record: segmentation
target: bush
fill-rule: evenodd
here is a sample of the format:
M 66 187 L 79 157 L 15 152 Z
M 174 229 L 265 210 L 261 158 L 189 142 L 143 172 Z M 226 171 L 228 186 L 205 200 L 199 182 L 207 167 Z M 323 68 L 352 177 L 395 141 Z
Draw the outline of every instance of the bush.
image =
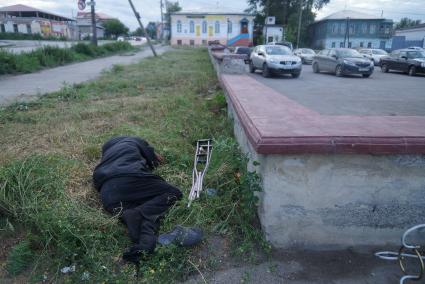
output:
M 93 45 L 89 44 L 81 43 L 79 43 L 75 45 L 71 48 L 76 52 L 90 57 L 94 57 L 96 53 L 95 51 L 95 47 Z
M 132 46 L 126 42 L 116 42 L 97 47 L 91 44 L 79 43 L 70 48 L 62 48 L 54 46 L 47 46 L 28 53 L 16 54 L 11 53 L 0 50 L 0 75 L 4 74 L 19 73 L 30 73 L 41 69 L 44 67 L 53 67 L 85 59 L 98 57 L 117 52 L 131 50 Z

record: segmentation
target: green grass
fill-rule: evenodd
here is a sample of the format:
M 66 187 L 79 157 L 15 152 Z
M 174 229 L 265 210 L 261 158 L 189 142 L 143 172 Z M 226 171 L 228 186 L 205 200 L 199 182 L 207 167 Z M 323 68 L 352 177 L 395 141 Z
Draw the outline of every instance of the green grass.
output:
M 218 234 L 233 242 L 232 252 L 246 257 L 253 256 L 257 244 L 264 244 L 257 225 L 255 192 L 260 190 L 258 176 L 246 171 L 246 159 L 240 152 L 232 134 L 232 124 L 227 120 L 225 100 L 205 49 L 188 50 L 184 49 L 163 54 L 160 58 L 150 58 L 131 66 L 118 66 L 103 75 L 99 80 L 76 86 L 68 86 L 59 92 L 48 95 L 33 103 L 13 105 L 0 110 L 0 143 L 2 147 L 0 154 L 0 211 L 14 227 L 22 227 L 34 254 L 39 256 L 32 259 L 30 278 L 36 282 L 45 275 L 53 282 L 79 282 L 84 271 L 90 273 L 90 283 L 135 283 L 134 266 L 121 264 L 119 260 L 122 252 L 129 244 L 123 225 L 102 210 L 98 194 L 91 186 L 91 174 L 100 156 L 100 148 L 107 139 L 117 135 L 135 135 L 147 139 L 167 160 L 156 172 L 183 190 L 184 196 L 168 213 L 160 230 L 169 231 L 177 224 L 202 227 L 207 235 Z M 214 260 L 199 256 L 203 246 L 190 249 L 171 247 L 157 247 L 155 254 L 142 262 L 139 283 L 168 283 L 183 279 L 196 271 L 194 265 L 203 270 L 213 269 Z M 210 167 L 205 179 L 205 188 L 211 187 L 217 189 L 218 195 L 209 197 L 205 194 L 188 209 L 187 198 L 191 183 L 194 146 L 197 139 L 213 138 L 215 146 Z M 76 264 L 76 272 L 65 276 L 59 272 L 60 267 Z
M 72 62 L 86 60 L 119 52 L 131 51 L 133 48 L 128 42 L 115 42 L 113 43 L 108 43 L 97 47 L 90 44 L 79 43 L 69 48 L 63 48 L 51 46 L 47 46 L 40 48 L 28 53 L 15 54 L 0 50 L 0 75 L 5 74 L 27 73 L 31 73 L 45 68 L 49 68 L 70 63 Z

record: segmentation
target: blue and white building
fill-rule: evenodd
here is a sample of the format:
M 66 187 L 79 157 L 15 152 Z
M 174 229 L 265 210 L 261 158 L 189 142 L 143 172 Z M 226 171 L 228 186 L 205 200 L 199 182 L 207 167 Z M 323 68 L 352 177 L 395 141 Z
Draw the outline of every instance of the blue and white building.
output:
M 343 10 L 332 14 L 310 25 L 309 30 L 311 41 L 311 46 L 316 49 L 345 47 L 352 48 L 372 48 L 391 49 L 392 45 L 393 27 L 393 21 L 385 18 L 351 10 Z

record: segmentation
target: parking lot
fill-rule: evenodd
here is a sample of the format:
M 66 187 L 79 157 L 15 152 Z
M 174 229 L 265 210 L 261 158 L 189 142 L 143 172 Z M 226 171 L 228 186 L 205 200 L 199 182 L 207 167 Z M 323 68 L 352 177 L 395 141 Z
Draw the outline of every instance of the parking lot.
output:
M 270 78 L 263 78 L 260 70 L 255 74 L 250 74 L 250 76 L 279 92 L 305 106 L 325 115 L 355 115 L 378 116 L 425 116 L 425 76 L 423 75 L 412 77 L 399 73 L 382 73 L 379 67 L 375 67 L 375 71 L 371 77 L 366 79 L 359 76 L 348 76 L 340 78 L 333 74 L 323 73 L 317 74 L 313 73 L 311 65 L 304 65 L 300 78 L 294 79 L 290 76 L 277 76 Z

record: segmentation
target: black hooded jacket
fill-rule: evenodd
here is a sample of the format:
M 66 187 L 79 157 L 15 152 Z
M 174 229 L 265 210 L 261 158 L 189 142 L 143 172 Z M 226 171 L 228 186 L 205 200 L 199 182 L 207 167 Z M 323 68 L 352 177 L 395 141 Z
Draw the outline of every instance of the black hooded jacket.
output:
M 96 167 L 93 174 L 93 179 L 95 188 L 100 191 L 103 184 L 109 179 L 119 177 L 135 177 L 140 176 L 144 177 L 149 176 L 159 178 L 159 176 L 152 174 L 152 170 L 157 166 L 159 162 L 156 157 L 154 150 L 145 140 L 137 137 L 116 137 L 111 139 L 104 144 L 102 148 L 102 158 L 100 163 Z

